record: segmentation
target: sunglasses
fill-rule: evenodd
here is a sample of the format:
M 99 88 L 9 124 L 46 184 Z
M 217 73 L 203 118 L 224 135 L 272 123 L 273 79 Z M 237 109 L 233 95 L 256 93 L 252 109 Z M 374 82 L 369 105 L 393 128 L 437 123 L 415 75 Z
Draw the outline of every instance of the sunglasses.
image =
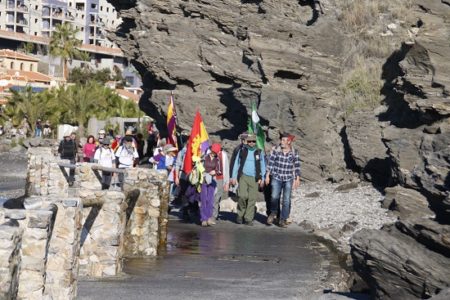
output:
M 250 140 L 246 142 L 250 143 L 256 143 L 256 141 L 254 140 Z

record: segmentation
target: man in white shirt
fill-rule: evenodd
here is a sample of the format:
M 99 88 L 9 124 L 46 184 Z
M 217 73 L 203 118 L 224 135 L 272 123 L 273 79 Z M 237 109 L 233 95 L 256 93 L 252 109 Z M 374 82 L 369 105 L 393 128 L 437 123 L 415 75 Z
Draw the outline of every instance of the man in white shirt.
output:
M 114 153 L 110 147 L 110 139 L 107 137 L 102 140 L 101 145 L 95 152 L 94 157 L 94 163 L 98 163 L 102 167 L 112 168 L 115 164 L 115 157 Z M 111 182 L 113 172 L 102 171 L 102 189 L 109 189 Z
M 139 157 L 136 147 L 133 146 L 133 140 L 131 136 L 125 136 L 123 141 L 123 145 L 118 148 L 116 152 L 116 162 L 117 168 L 124 169 L 135 167 L 138 163 Z M 124 173 L 119 173 L 118 177 L 120 186 L 123 187 L 124 177 Z

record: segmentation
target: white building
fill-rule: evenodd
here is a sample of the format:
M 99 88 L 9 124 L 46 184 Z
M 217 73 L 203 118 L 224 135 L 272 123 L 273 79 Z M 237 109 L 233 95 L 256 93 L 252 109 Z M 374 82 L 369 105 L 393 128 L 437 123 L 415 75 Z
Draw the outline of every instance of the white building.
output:
M 57 24 L 65 22 L 70 22 L 73 26 L 79 30 L 78 37 L 84 44 L 112 48 L 116 46 L 106 39 L 106 30 L 113 30 L 122 22 L 113 6 L 105 0 L 0 0 L 0 31 L 16 32 L 39 37 L 50 37 Z

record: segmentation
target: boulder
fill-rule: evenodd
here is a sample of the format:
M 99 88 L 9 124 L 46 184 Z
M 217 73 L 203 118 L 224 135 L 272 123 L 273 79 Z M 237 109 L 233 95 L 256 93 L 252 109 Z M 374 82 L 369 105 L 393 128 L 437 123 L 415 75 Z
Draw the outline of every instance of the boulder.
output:
M 369 284 L 373 296 L 382 299 L 423 299 L 434 295 L 450 285 L 450 262 L 446 256 L 431 251 L 411 237 L 402 233 L 393 226 L 378 230 L 363 229 L 354 235 L 351 241 L 351 252 L 356 272 Z
M 385 189 L 385 197 L 382 203 L 382 206 L 387 209 L 389 209 L 397 213 L 400 219 L 406 219 L 412 216 L 429 217 L 427 218 L 434 217 L 434 212 L 429 209 L 429 204 L 425 196 L 416 191 L 411 189 L 407 189 L 400 186 Z

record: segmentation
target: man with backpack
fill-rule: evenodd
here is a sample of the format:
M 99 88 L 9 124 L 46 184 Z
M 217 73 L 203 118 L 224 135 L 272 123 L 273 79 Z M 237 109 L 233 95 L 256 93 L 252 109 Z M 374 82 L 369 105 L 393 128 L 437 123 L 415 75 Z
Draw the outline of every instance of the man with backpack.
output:
M 256 147 L 256 136 L 253 134 L 248 134 L 246 138 L 246 143 L 239 151 L 233 165 L 230 183 L 235 186 L 238 182 L 238 202 L 236 223 L 241 224 L 245 221 L 245 224 L 252 226 L 255 212 L 255 208 L 258 192 L 258 187 L 263 185 L 263 179 L 266 171 L 265 166 L 264 153 Z
M 58 153 L 60 154 L 60 158 L 69 160 L 71 164 L 76 164 L 77 145 L 75 140 L 71 138 L 72 132 L 70 131 L 65 131 L 63 139 L 60 143 L 58 149 Z M 74 168 L 70 168 L 68 182 L 70 187 L 74 184 L 75 170 Z
M 267 219 L 267 224 L 272 225 L 280 210 L 280 201 L 282 191 L 283 193 L 283 199 L 281 205 L 281 210 L 279 226 L 285 229 L 288 225 L 287 221 L 290 214 L 292 188 L 296 189 L 300 184 L 300 160 L 298 151 L 292 148 L 292 143 L 294 136 L 283 132 L 280 136 L 280 145 L 274 148 L 269 157 L 265 182 L 267 186 L 270 182 L 272 188 L 270 214 Z

